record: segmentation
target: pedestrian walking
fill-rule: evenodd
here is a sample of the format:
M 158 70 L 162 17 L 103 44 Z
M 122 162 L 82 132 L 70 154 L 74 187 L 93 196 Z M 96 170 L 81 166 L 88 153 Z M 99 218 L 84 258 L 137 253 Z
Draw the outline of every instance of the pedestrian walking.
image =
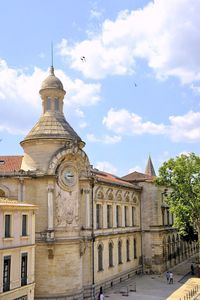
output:
M 173 274 L 170 270 L 169 275 L 169 284 L 173 284 Z
M 99 300 L 105 300 L 105 298 L 103 294 L 102 287 L 100 287 Z
M 169 282 L 169 271 L 166 272 L 166 278 L 168 284 Z

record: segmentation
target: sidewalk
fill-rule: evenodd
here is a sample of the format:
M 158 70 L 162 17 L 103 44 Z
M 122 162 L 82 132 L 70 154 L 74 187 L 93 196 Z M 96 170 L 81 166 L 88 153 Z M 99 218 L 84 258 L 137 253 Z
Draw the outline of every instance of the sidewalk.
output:
M 140 300 L 165 300 L 184 284 L 189 278 L 193 277 L 190 273 L 190 269 L 191 263 L 195 261 L 195 257 L 192 257 L 176 266 L 170 269 L 174 275 L 174 284 L 169 284 L 167 283 L 165 274 L 159 275 L 136 275 L 136 277 L 131 279 L 126 282 L 120 284 L 105 292 L 105 297 L 111 300 L 127 299 Z M 136 292 L 134 290 L 136 286 Z M 177 300 L 181 299 L 179 297 Z

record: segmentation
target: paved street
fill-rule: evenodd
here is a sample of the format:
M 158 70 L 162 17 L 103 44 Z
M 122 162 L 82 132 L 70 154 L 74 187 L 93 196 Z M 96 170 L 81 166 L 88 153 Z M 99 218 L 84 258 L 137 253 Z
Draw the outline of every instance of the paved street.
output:
M 181 287 L 188 279 L 192 277 L 189 273 L 190 271 L 191 262 L 193 262 L 196 260 L 194 258 L 190 258 L 189 260 L 180 264 L 174 268 L 171 269 L 174 275 L 174 284 L 168 284 L 166 280 L 165 274 L 159 275 L 139 275 L 135 278 L 130 280 L 115 287 L 105 293 L 105 297 L 111 300 L 127 299 L 142 300 L 163 300 L 168 298 L 173 292 Z M 178 281 L 182 278 L 181 282 Z M 136 291 L 134 291 L 136 285 Z

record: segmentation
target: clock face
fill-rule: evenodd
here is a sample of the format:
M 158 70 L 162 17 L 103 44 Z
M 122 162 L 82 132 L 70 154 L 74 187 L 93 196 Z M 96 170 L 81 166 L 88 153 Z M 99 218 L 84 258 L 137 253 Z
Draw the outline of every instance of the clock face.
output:
M 67 168 L 64 172 L 64 180 L 67 185 L 73 185 L 75 182 L 75 175 L 73 170 L 68 168 L 68 170 Z
M 67 187 L 71 187 L 76 183 L 76 179 L 77 179 L 75 168 L 74 170 L 73 166 L 66 166 L 62 169 L 61 174 L 61 180 L 63 184 Z

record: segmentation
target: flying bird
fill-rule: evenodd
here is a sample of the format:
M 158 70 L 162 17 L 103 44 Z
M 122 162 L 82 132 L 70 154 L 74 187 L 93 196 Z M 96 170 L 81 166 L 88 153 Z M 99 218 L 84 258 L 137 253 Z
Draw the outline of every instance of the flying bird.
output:
M 86 60 L 85 56 L 83 56 L 80 58 L 82 62 L 86 62 Z
M 137 87 L 137 85 L 134 81 L 134 86 Z

